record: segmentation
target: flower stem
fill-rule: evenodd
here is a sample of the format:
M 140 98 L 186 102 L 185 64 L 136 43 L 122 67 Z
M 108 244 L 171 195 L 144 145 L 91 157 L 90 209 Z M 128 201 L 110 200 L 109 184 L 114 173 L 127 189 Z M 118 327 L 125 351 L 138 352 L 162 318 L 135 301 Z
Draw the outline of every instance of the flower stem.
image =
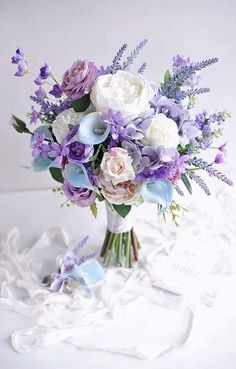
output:
M 121 233 L 113 233 L 107 230 L 104 242 L 101 251 L 100 256 L 104 258 L 104 263 L 107 267 L 114 259 L 116 266 L 120 267 L 124 267 L 131 268 L 132 266 L 132 255 L 134 260 L 138 262 L 138 252 L 140 245 L 134 230 L 133 231 L 133 227 L 130 231 Z

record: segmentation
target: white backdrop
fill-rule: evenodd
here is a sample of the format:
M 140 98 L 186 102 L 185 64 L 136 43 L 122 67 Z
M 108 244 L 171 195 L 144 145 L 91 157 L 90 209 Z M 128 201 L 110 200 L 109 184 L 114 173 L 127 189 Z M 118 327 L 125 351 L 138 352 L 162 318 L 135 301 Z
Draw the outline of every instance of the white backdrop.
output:
M 32 107 L 28 96 L 35 91 L 32 77 L 28 75 L 23 78 L 14 78 L 15 68 L 10 59 L 17 47 L 22 47 L 26 54 L 33 57 L 41 64 L 47 61 L 59 77 L 77 58 L 87 58 L 98 64 L 109 64 L 118 48 L 126 41 L 132 50 L 143 38 L 148 38 L 149 42 L 138 60 L 137 69 L 144 60 L 148 62 L 146 77 L 158 81 L 162 80 L 165 70 L 172 65 L 172 57 L 178 53 L 191 55 L 196 61 L 216 56 L 220 57 L 220 62 L 203 72 L 202 85 L 211 87 L 211 94 L 199 97 L 199 112 L 204 107 L 211 112 L 216 108 L 230 110 L 233 116 L 226 124 L 225 140 L 228 140 L 228 165 L 222 165 L 218 167 L 233 179 L 236 179 L 236 147 L 235 143 L 236 129 L 236 106 L 235 102 L 236 76 L 235 62 L 236 58 L 235 38 L 236 32 L 236 0 L 143 0 L 0 0 L 0 122 L 1 126 L 0 143 L 0 231 L 5 233 L 14 225 L 18 227 L 21 233 L 21 247 L 28 247 L 45 229 L 55 226 L 62 226 L 77 240 L 89 233 L 91 246 L 100 246 L 105 228 L 105 208 L 101 207 L 98 221 L 94 222 L 89 210 L 76 207 L 60 209 L 61 196 L 52 194 L 48 191 L 26 191 L 30 190 L 46 190 L 55 186 L 48 173 L 37 174 L 21 167 L 30 164 L 29 136 L 17 134 L 8 123 L 11 113 L 25 120 L 25 114 Z M 168 367 L 182 369 L 236 368 L 234 347 L 235 337 L 235 311 L 228 280 L 224 281 L 225 290 L 228 294 L 228 299 L 219 299 L 224 305 L 218 305 L 219 315 L 214 315 L 210 310 L 205 316 L 206 328 L 210 316 L 216 323 L 215 329 L 217 333 L 207 346 L 204 340 L 198 346 L 190 345 L 186 347 L 184 353 L 180 349 L 151 363 L 125 357 L 118 355 L 114 356 L 107 353 L 76 351 L 68 345 L 62 345 L 36 354 L 20 356 L 13 351 L 8 338 L 13 331 L 24 328 L 30 324 L 26 318 L 6 312 L 0 314 L 0 368 L 5 369 L 50 367 L 59 369 L 67 367 L 72 368 L 75 363 L 86 364 L 87 369 L 93 368 L 100 362 L 105 362 L 112 369 L 123 367 L 149 369 L 154 368 L 163 369 Z M 212 224 L 217 224 L 218 215 L 225 221 L 223 214 L 215 210 L 218 206 L 214 197 L 207 199 L 205 195 L 194 185 L 195 195 L 190 199 L 187 195 L 182 202 L 194 201 L 198 208 L 208 210 Z M 143 205 L 138 209 L 140 217 L 156 219 L 154 206 Z M 223 185 L 209 178 L 207 182 L 213 193 Z M 187 215 L 197 221 L 201 219 L 205 223 L 205 216 L 199 217 L 194 212 Z M 233 209 L 231 202 L 226 202 L 227 209 Z M 222 229 L 223 220 L 219 228 L 219 237 Z M 27 192 L 10 193 L 23 190 Z M 228 211 L 229 215 L 236 214 Z
M 1 67 L 0 71 L 1 89 L 1 97 L 0 120 L 1 124 L 0 147 L 0 190 L 41 189 L 53 186 L 53 182 L 47 173 L 35 174 L 21 167 L 30 163 L 29 137 L 17 134 L 8 124 L 10 113 L 25 119 L 25 112 L 30 111 L 31 102 L 27 97 L 35 90 L 32 77 L 28 75 L 23 78 L 14 77 L 15 66 L 11 65 L 10 58 L 18 46 L 22 47 L 27 55 L 34 57 L 40 64 L 47 61 L 59 77 L 77 58 L 86 58 L 94 61 L 98 64 L 108 64 L 121 44 L 127 42 L 131 48 L 144 38 L 148 38 L 149 42 L 138 61 L 137 67 L 144 61 L 148 61 L 147 77 L 158 81 L 162 79 L 163 73 L 172 64 L 172 56 L 178 53 L 190 55 L 197 60 L 216 56 L 220 57 L 220 63 L 204 71 L 203 85 L 211 87 L 211 94 L 199 97 L 199 109 L 205 107 L 210 110 L 227 108 L 232 114 L 231 123 L 227 123 L 226 138 L 229 142 L 229 165 L 221 169 L 235 178 L 236 170 L 235 162 L 236 148 L 234 136 L 236 132 L 235 118 L 236 114 L 235 96 L 236 80 L 235 62 L 236 58 L 235 38 L 236 30 L 236 0 L 206 0 L 202 1 L 190 0 L 121 0 L 117 1 L 103 0 L 0 0 L 0 49 Z

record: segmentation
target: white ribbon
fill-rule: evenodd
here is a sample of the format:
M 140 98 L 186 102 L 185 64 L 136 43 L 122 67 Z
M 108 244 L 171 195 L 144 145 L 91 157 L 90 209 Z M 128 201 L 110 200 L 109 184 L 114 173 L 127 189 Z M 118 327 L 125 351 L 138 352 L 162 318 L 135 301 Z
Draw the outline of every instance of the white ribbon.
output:
M 124 218 L 123 218 L 114 210 L 106 203 L 107 219 L 107 227 L 110 232 L 115 233 L 122 233 L 131 231 L 132 228 L 134 224 L 135 219 L 134 218 L 134 212 L 132 208 L 128 215 Z

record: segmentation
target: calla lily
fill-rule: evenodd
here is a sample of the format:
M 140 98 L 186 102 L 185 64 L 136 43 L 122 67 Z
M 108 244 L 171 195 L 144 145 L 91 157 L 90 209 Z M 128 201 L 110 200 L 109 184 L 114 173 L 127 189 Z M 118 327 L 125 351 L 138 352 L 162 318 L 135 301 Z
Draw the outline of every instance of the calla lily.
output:
M 52 163 L 52 160 L 48 158 L 44 158 L 42 155 L 38 155 L 40 156 L 34 158 L 32 162 L 31 166 L 34 171 L 39 172 L 45 171 L 49 169 Z
M 142 185 L 142 196 L 146 202 L 153 203 L 157 203 L 161 205 L 162 207 L 162 211 L 164 210 L 171 204 L 173 196 L 173 187 L 170 181 L 169 181 L 165 179 L 159 179 L 157 180 L 149 180 Z
M 84 116 L 80 122 L 79 129 L 77 134 L 76 137 L 78 141 L 84 144 L 92 145 L 99 144 L 104 141 L 107 137 L 110 131 L 110 127 L 105 121 L 103 118 L 101 113 L 97 112 L 93 112 Z
M 95 259 L 91 259 L 87 261 L 79 265 L 79 266 L 75 265 L 70 275 L 73 279 L 80 281 L 82 279 L 86 285 L 93 285 L 102 281 L 105 279 L 105 273 L 103 269 L 99 263 Z
M 96 189 L 91 183 L 87 174 L 87 172 L 85 168 L 82 164 L 76 163 L 78 164 L 72 163 L 68 163 L 65 167 L 66 177 L 69 183 L 73 186 L 77 188 L 85 188 L 90 189 L 94 191 L 98 191 Z

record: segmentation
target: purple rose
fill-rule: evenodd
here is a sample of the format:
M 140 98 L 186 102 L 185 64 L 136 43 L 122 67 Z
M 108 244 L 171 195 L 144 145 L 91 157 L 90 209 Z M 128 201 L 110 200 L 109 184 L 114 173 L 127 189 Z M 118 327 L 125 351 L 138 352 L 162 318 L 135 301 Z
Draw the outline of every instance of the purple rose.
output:
M 62 90 L 67 96 L 73 100 L 79 99 L 90 92 L 93 85 L 95 81 L 98 76 L 98 70 L 96 66 L 93 62 L 79 60 L 74 62 L 71 68 L 66 71 L 63 76 L 62 85 Z
M 95 201 L 96 197 L 96 193 L 93 191 L 89 189 L 85 188 L 78 188 L 74 187 L 66 180 L 65 180 L 62 187 L 63 191 L 67 198 L 73 202 L 77 205 L 81 207 L 86 207 L 91 205 Z
M 69 152 L 68 156 L 70 160 L 71 159 L 70 161 L 82 163 L 80 162 L 88 162 L 91 157 L 92 157 L 94 150 L 93 146 L 91 145 L 86 145 L 77 141 L 76 141 L 67 146 L 69 147 Z

